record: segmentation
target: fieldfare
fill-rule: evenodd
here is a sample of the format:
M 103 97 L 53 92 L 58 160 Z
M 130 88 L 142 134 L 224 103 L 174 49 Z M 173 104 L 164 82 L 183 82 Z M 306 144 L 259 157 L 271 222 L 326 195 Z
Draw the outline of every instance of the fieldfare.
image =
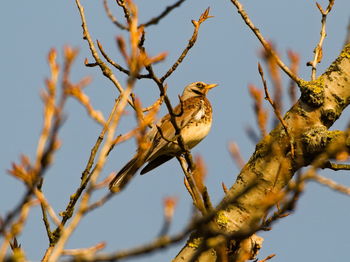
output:
M 146 163 L 148 164 L 139 173 L 144 174 L 175 157 L 181 155 L 183 152 L 177 142 L 177 137 L 175 134 L 175 129 L 171 121 L 171 116 L 167 114 L 154 125 L 146 135 L 146 140 L 151 145 L 145 150 L 139 151 L 116 175 L 111 182 L 109 186 L 111 191 L 116 193 L 122 190 L 138 170 Z M 195 146 L 206 137 L 210 130 L 212 122 L 212 107 L 206 95 L 210 89 L 214 88 L 218 84 L 208 84 L 201 82 L 195 82 L 185 87 L 181 97 L 181 103 L 174 108 L 176 122 L 181 131 L 181 135 L 186 146 L 190 149 Z

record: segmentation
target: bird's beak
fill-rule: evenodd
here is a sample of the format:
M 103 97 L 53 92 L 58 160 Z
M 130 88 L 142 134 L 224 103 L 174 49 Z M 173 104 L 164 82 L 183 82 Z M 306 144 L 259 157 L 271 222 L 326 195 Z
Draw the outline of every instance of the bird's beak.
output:
M 207 90 L 209 90 L 217 86 L 219 84 L 208 84 L 206 87 Z

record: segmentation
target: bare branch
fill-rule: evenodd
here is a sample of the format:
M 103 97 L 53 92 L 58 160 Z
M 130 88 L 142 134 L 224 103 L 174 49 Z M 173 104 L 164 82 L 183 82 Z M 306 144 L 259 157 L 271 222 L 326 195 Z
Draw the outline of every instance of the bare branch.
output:
M 129 10 L 127 6 L 127 2 L 124 0 L 116 0 L 117 4 L 122 7 L 124 14 L 126 20 L 129 25 L 130 25 L 131 21 L 131 15 Z M 127 26 L 128 30 L 130 30 L 129 26 L 128 28 Z
M 100 51 L 105 59 L 112 65 L 120 71 L 130 76 L 130 71 L 124 68 L 113 60 L 113 59 L 110 58 L 104 50 L 101 43 L 97 40 L 97 44 Z M 139 75 L 134 76 L 138 79 L 146 78 L 150 78 L 151 77 L 147 74 L 148 75 L 137 74 Z
M 176 69 L 186 56 L 189 50 L 192 48 L 195 43 L 197 39 L 199 29 L 202 22 L 203 22 L 209 18 L 213 17 L 209 15 L 210 8 L 207 8 L 201 15 L 198 21 L 192 20 L 192 23 L 194 27 L 194 31 L 192 36 L 188 43 L 188 44 L 180 56 L 170 69 L 165 73 L 165 75 L 160 78 L 160 82 L 163 83 Z
M 282 125 L 289 139 L 291 148 L 291 154 L 293 158 L 294 156 L 294 143 L 293 139 L 290 134 L 287 126 L 281 115 L 281 113 L 276 106 L 274 102 L 271 98 L 268 91 L 266 80 L 265 81 L 263 70 L 259 62 L 258 66 L 258 70 L 262 80 L 265 92 L 266 98 L 273 108 L 276 116 Z
M 151 25 L 155 25 L 159 23 L 159 21 L 172 11 L 174 9 L 180 6 L 185 0 L 178 0 L 178 1 L 171 5 L 167 6 L 163 12 L 159 15 L 149 20 L 149 21 L 139 25 L 139 27 L 147 27 Z
M 96 62 L 100 68 L 104 76 L 111 80 L 111 81 L 116 87 L 119 91 L 121 93 L 125 92 L 124 91 L 121 85 L 115 76 L 112 72 L 112 71 L 100 58 L 96 49 L 93 41 L 89 32 L 85 16 L 84 9 L 79 0 L 76 0 L 76 4 L 78 8 L 80 15 L 82 23 L 83 33 L 83 39 L 87 40 L 89 45 L 90 50 Z M 132 102 L 130 98 L 128 98 L 128 102 L 133 108 L 133 106 Z
M 48 202 L 45 196 L 40 189 L 35 189 L 34 193 L 37 198 L 40 202 L 44 209 L 45 210 L 50 214 L 51 218 L 53 221 L 57 226 L 60 224 L 60 220 L 59 219 L 52 207 Z
M 316 174 L 317 173 L 312 173 L 314 174 L 309 174 L 308 173 L 307 178 L 314 180 L 319 183 L 324 185 L 338 192 L 348 195 L 350 195 L 350 188 L 343 185 L 339 184 L 332 180 Z
M 51 254 L 47 257 L 47 261 L 56 261 L 61 255 L 65 245 L 72 233 L 76 228 L 86 213 L 91 195 L 95 185 L 98 177 L 101 172 L 106 160 L 108 154 L 107 154 L 112 143 L 115 131 L 125 107 L 127 104 L 127 100 L 130 95 L 133 85 L 132 87 L 133 82 L 129 80 L 126 90 L 122 94 L 119 102 L 116 108 L 111 117 L 111 120 L 107 128 L 106 132 L 107 134 L 105 143 L 101 149 L 97 162 L 94 169 L 89 177 L 90 182 L 90 186 L 82 197 L 78 211 L 72 219 L 71 223 L 65 228 L 62 227 L 62 229 L 59 233 L 59 236 L 55 246 L 53 248 Z
M 279 67 L 275 57 L 269 52 L 264 49 L 263 48 L 262 55 L 266 63 L 271 80 L 273 88 L 273 99 L 276 109 L 280 112 L 284 111 L 283 110 L 283 102 L 282 98 L 283 92 L 281 72 L 279 69 Z M 278 124 L 278 118 L 274 119 L 274 126 Z M 271 49 L 275 50 L 273 43 L 269 43 L 271 48 Z M 279 55 L 276 50 L 276 55 L 279 56 Z
M 268 119 L 268 112 L 263 106 L 263 91 L 257 88 L 253 85 L 248 85 L 248 87 L 250 94 L 254 101 L 254 108 L 256 120 L 259 128 L 260 129 L 261 137 L 265 137 L 267 134 L 266 127 Z
M 268 43 L 260 32 L 260 30 L 253 24 L 248 15 L 243 8 L 242 4 L 237 0 L 230 0 L 235 6 L 236 7 L 238 12 L 241 16 L 244 21 L 253 32 L 259 40 L 267 52 L 271 53 L 271 55 L 275 58 L 277 63 L 284 72 L 292 79 L 298 84 L 301 82 L 301 79 L 297 76 L 287 67 L 276 53 L 271 47 L 269 43 Z
M 98 254 L 93 257 L 79 258 L 73 258 L 69 261 L 86 261 L 84 262 L 92 261 L 96 262 L 101 261 L 116 261 L 125 258 L 137 257 L 138 256 L 148 254 L 170 245 L 175 244 L 183 240 L 189 233 L 185 231 L 171 237 L 164 236 L 153 241 L 153 242 L 131 249 L 117 252 L 109 254 Z
M 5 232 L 6 228 L 16 216 L 31 200 L 37 185 L 39 184 L 47 169 L 50 165 L 54 155 L 60 145 L 58 138 L 58 132 L 63 123 L 62 113 L 67 97 L 63 91 L 59 100 L 56 103 L 56 90 L 59 72 L 59 67 L 56 61 L 57 55 L 56 50 L 51 49 L 48 56 L 48 60 L 51 71 L 51 78 L 46 80 L 46 90 L 42 91 L 42 96 L 44 104 L 44 116 L 43 125 L 37 147 L 35 164 L 31 164 L 28 158 L 22 156 L 22 162 L 20 165 L 14 164 L 12 169 L 8 171 L 11 174 L 23 181 L 27 185 L 27 190 L 22 199 L 12 211 L 8 212 L 0 227 L 0 231 L 1 233 Z M 78 51 L 67 48 L 65 50 L 65 63 L 63 73 L 62 89 L 64 90 L 68 82 L 70 68 Z
M 271 259 L 276 256 L 276 254 L 273 254 L 269 255 L 265 258 L 261 260 L 257 261 L 260 262 L 265 262 Z
M 179 156 L 181 157 L 177 157 L 178 161 L 179 161 L 183 171 L 185 175 L 185 184 L 193 200 L 193 203 L 196 208 L 201 212 L 203 216 L 207 213 L 203 199 L 199 190 L 195 182 L 192 171 L 194 169 L 188 170 L 188 165 L 187 160 L 183 157 Z
M 123 30 L 128 30 L 128 27 L 119 22 L 118 21 L 114 15 L 112 13 L 107 3 L 107 0 L 103 0 L 104 8 L 107 15 L 112 22 L 118 27 Z
M 91 204 L 86 208 L 85 213 L 90 212 L 94 210 L 99 207 L 103 206 L 106 202 L 112 198 L 114 194 L 113 192 L 109 192 L 105 195 L 99 200 Z
M 229 197 L 224 201 L 215 209 L 207 213 L 205 216 L 191 220 L 183 231 L 174 235 L 170 237 L 163 236 L 154 240 L 153 242 L 134 248 L 128 250 L 120 251 L 108 254 L 97 254 L 92 257 L 77 258 L 73 258 L 69 261 L 107 261 L 105 260 L 113 261 L 122 259 L 128 257 L 128 258 L 136 256 L 142 255 L 153 252 L 165 247 L 179 242 L 186 238 L 194 229 L 203 228 L 207 228 L 206 224 L 207 225 L 218 213 L 229 205 L 235 202 L 248 191 L 255 186 L 255 182 L 252 185 L 247 187 L 242 193 L 237 195 L 233 197 Z
M 334 4 L 335 0 L 329 0 L 329 3 L 325 11 L 322 8 L 320 4 L 316 2 L 317 7 L 319 10 L 322 16 L 321 23 L 321 29 L 319 42 L 313 52 L 314 52 L 314 59 L 311 61 L 307 63 L 307 65 L 312 67 L 311 77 L 311 81 L 316 79 L 316 68 L 317 64 L 321 62 L 323 54 L 323 50 L 322 48 L 324 40 L 326 36 L 326 21 L 328 13 L 330 12 Z
M 105 248 L 106 244 L 104 241 L 93 246 L 87 248 L 77 249 L 69 249 L 63 250 L 62 254 L 65 255 L 67 255 L 79 257 L 87 257 L 92 256 L 97 252 Z
M 57 241 L 61 233 L 61 229 L 65 226 L 66 222 L 72 217 L 75 206 L 77 202 L 81 196 L 87 185 L 90 179 L 91 175 L 91 169 L 95 160 L 95 157 L 104 138 L 105 134 L 112 119 L 112 117 L 115 113 L 119 104 L 119 100 L 116 100 L 112 109 L 110 115 L 103 128 L 95 144 L 91 150 L 91 153 L 85 169 L 82 174 L 80 186 L 77 189 L 74 194 L 71 195 L 70 200 L 66 207 L 65 211 L 61 212 L 62 217 L 60 225 L 54 230 L 53 234 L 55 237 L 55 242 Z

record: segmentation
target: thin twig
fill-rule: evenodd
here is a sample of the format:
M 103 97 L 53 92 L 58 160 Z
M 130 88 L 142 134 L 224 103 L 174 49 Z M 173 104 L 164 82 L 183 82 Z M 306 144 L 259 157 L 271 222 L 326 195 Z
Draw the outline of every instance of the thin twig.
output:
M 47 90 L 43 91 L 44 111 L 44 121 L 37 147 L 36 157 L 34 166 L 28 164 L 27 176 L 30 180 L 26 181 L 23 177 L 22 180 L 27 184 L 27 190 L 22 199 L 12 211 L 8 212 L 0 227 L 0 231 L 1 233 L 5 232 L 6 228 L 26 204 L 30 202 L 37 186 L 40 182 L 50 164 L 54 154 L 58 148 L 58 132 L 63 123 L 62 113 L 67 97 L 63 92 L 56 106 L 56 87 L 58 79 L 59 69 L 56 59 L 57 54 L 55 50 L 51 49 L 48 56 L 49 65 L 51 70 L 51 78 L 46 81 Z M 74 59 L 69 60 L 66 56 L 65 62 L 62 87 L 64 89 L 66 84 L 69 72 L 69 69 Z M 13 170 L 9 170 L 9 173 L 16 175 L 16 166 L 15 164 Z
M 94 67 L 99 65 L 95 62 L 96 63 L 89 63 L 88 59 L 86 57 L 84 60 L 84 65 L 87 67 Z
M 178 1 L 171 5 L 167 6 L 163 12 L 162 12 L 157 16 L 152 18 L 148 21 L 139 25 L 138 28 L 145 27 L 158 24 L 160 21 L 162 19 L 172 11 L 176 8 L 180 6 L 185 0 L 178 0 Z M 129 30 L 129 27 L 124 25 L 118 21 L 111 11 L 107 4 L 107 0 L 104 0 L 104 7 L 107 15 L 114 24 L 119 28 L 123 30 Z M 124 15 L 127 21 L 130 21 L 130 13 L 126 5 L 125 1 L 123 1 L 117 0 L 118 5 L 122 7 L 124 12 Z
M 52 207 L 48 202 L 41 190 L 35 188 L 34 193 L 40 202 L 44 209 L 45 210 L 47 210 L 50 215 L 50 216 L 54 223 L 58 226 L 60 223 L 60 221 L 58 217 Z
M 320 4 L 316 2 L 316 5 L 320 12 L 322 16 L 321 23 L 321 29 L 319 42 L 314 50 L 314 59 L 311 61 L 307 63 L 307 65 L 312 67 L 311 77 L 311 81 L 316 79 L 316 70 L 317 64 L 321 62 L 323 54 L 323 50 L 322 49 L 323 43 L 326 36 L 326 21 L 328 13 L 330 12 L 334 4 L 335 0 L 329 0 L 329 3 L 326 9 L 327 10 L 323 10 Z
M 92 167 L 94 163 L 96 155 L 107 131 L 112 118 L 116 111 L 120 100 L 116 100 L 112 109 L 110 115 L 103 128 L 95 144 L 91 150 L 90 156 L 85 169 L 82 174 L 81 183 L 74 194 L 70 197 L 70 201 L 66 207 L 65 211 L 61 212 L 62 217 L 61 221 L 60 226 L 55 229 L 54 234 L 57 242 L 61 232 L 61 228 L 65 226 L 66 222 L 72 217 L 75 205 L 81 196 L 87 185 L 89 181 L 90 173 Z
M 277 255 L 275 254 L 271 254 L 269 255 L 265 258 L 261 260 L 257 261 L 260 262 L 265 262 L 271 259 Z
M 93 255 L 100 250 L 105 248 L 106 244 L 105 242 L 100 242 L 93 246 L 87 248 L 77 249 L 66 249 L 62 251 L 62 254 L 65 255 L 81 257 L 88 257 Z
M 48 219 L 46 210 L 43 204 L 41 202 L 41 207 L 43 219 L 44 224 L 47 235 L 50 243 L 51 243 L 53 238 L 52 233 L 50 226 L 49 220 Z
M 129 258 L 147 254 L 159 249 L 170 245 L 175 244 L 183 240 L 187 236 L 189 232 L 185 231 L 171 237 L 162 236 L 162 237 L 157 239 L 150 243 L 128 250 L 121 251 L 108 254 L 98 254 L 91 258 L 86 258 L 82 259 L 78 257 L 70 260 L 71 262 L 76 261 L 92 261 L 96 262 L 101 261 L 115 261 L 120 260 L 124 258 Z
M 288 128 L 285 122 L 282 117 L 280 112 L 276 106 L 274 102 L 271 98 L 268 91 L 266 80 L 265 81 L 263 70 L 259 62 L 258 65 L 258 70 L 262 80 L 265 92 L 266 98 L 273 108 L 276 116 L 282 125 L 289 139 L 291 147 L 291 154 L 294 159 L 294 144 L 293 139 L 290 134 L 288 130 Z
M 189 171 L 187 167 L 187 162 L 182 156 L 178 157 L 177 158 L 181 166 L 186 178 L 186 180 L 188 183 L 189 188 L 189 192 L 192 197 L 194 206 L 198 208 L 198 210 L 202 213 L 203 217 L 207 212 L 204 202 L 199 191 L 198 187 L 197 187 L 193 177 L 192 170 Z
M 270 77 L 272 83 L 273 89 L 273 100 L 276 107 L 279 112 L 283 112 L 282 89 L 282 83 L 281 72 L 280 72 L 278 64 L 274 56 L 269 52 L 264 49 L 262 53 L 263 53 L 263 57 L 266 63 Z M 277 118 L 273 120 L 273 126 L 276 126 L 279 122 Z M 271 47 L 271 49 L 275 50 L 273 43 L 269 43 Z M 279 56 L 279 55 L 276 51 L 276 55 Z M 290 70 L 294 73 L 292 69 Z
M 122 94 L 120 100 L 116 109 L 111 116 L 111 120 L 106 132 L 107 132 L 106 139 L 105 143 L 101 149 L 96 165 L 92 172 L 90 176 L 90 186 L 82 197 L 79 209 L 73 218 L 71 222 L 66 228 L 62 228 L 57 242 L 50 255 L 47 259 L 50 261 L 56 261 L 61 255 L 65 245 L 72 233 L 76 228 L 86 213 L 91 195 L 98 177 L 101 172 L 106 160 L 107 154 L 113 140 L 114 133 L 123 111 L 127 103 L 127 99 L 131 93 L 132 87 L 132 82 L 128 82 L 128 85 L 126 89 Z
M 190 221 L 185 229 L 179 233 L 169 237 L 163 237 L 155 239 L 153 242 L 137 247 L 127 250 L 115 252 L 108 254 L 98 254 L 92 257 L 80 258 L 81 257 L 73 258 L 68 261 L 115 261 L 124 258 L 128 257 L 128 258 L 136 256 L 142 255 L 153 252 L 157 250 L 165 247 L 179 242 L 186 238 L 194 229 L 208 228 L 204 225 L 206 225 L 216 216 L 219 211 L 224 210 L 227 206 L 236 202 L 245 194 L 257 184 L 253 183 L 247 186 L 241 193 L 234 197 L 228 197 L 225 201 L 221 202 L 217 208 L 207 213 L 205 216 L 198 218 L 197 217 Z
M 47 260 L 56 261 L 61 255 L 67 241 L 82 219 L 87 212 L 92 194 L 96 188 L 96 182 L 104 166 L 108 156 L 108 153 L 114 141 L 115 131 L 122 116 L 129 99 L 136 80 L 134 76 L 138 74 L 142 68 L 144 59 L 147 58 L 146 53 L 138 52 L 137 47 L 138 37 L 140 36 L 140 32 L 136 30 L 137 20 L 137 9 L 131 2 L 127 2 L 132 12 L 129 23 L 131 51 L 129 56 L 125 51 L 124 56 L 127 60 L 131 74 L 127 80 L 127 88 L 121 92 L 120 99 L 117 104 L 116 108 L 112 113 L 110 122 L 107 127 L 105 143 L 101 149 L 99 155 L 97 162 L 90 174 L 89 172 L 85 180 L 89 181 L 90 186 L 88 188 L 82 196 L 78 211 L 76 212 L 69 225 L 65 228 L 63 226 L 56 243 L 49 256 L 45 256 Z M 77 6 L 83 17 L 83 12 L 80 0 L 76 0 Z M 106 201 L 110 198 L 107 196 Z M 136 112 L 139 108 L 135 108 Z M 120 0 L 120 3 L 124 2 Z
M 248 15 L 243 8 L 242 4 L 237 0 L 231 0 L 232 4 L 236 7 L 238 12 L 241 16 L 244 21 L 247 25 L 253 32 L 259 40 L 267 52 L 271 53 L 271 55 L 275 58 L 277 63 L 284 72 L 292 79 L 298 84 L 302 83 L 301 82 L 301 79 L 290 70 L 288 66 L 287 67 L 276 53 L 271 47 L 271 46 L 265 39 L 258 28 L 253 24 Z
M 229 192 L 229 190 L 223 181 L 222 183 L 222 188 L 226 196 Z
M 107 3 L 107 0 L 102 0 L 104 1 L 103 5 L 104 3 L 104 8 L 107 15 L 112 22 L 118 27 L 123 30 L 128 30 L 128 27 L 119 22 L 118 21 L 114 15 L 112 13 Z
M 131 19 L 131 15 L 129 10 L 127 6 L 127 2 L 124 1 L 126 0 L 116 0 L 117 4 L 122 7 L 124 13 L 125 19 L 126 19 L 128 24 L 130 25 Z M 128 30 L 131 30 L 129 29 L 131 28 L 127 27 Z
M 338 192 L 348 195 L 350 195 L 350 188 L 345 186 L 341 184 L 339 184 L 332 180 L 333 179 L 326 178 L 315 173 L 307 175 L 307 178 L 314 180 L 319 183 L 324 185 Z
M 197 39 L 198 33 L 201 23 L 208 19 L 209 18 L 213 17 L 209 15 L 210 8 L 207 8 L 201 15 L 198 21 L 192 20 L 192 23 L 194 27 L 194 30 L 191 38 L 188 43 L 188 44 L 180 56 L 170 69 L 160 78 L 160 82 L 163 83 L 176 69 L 186 56 L 188 52 L 193 46 L 195 43 Z
M 88 29 L 85 16 L 84 9 L 79 0 L 76 0 L 76 4 L 78 8 L 80 15 L 82 23 L 83 33 L 83 39 L 87 40 L 88 42 L 91 53 L 102 72 L 104 76 L 111 80 L 111 81 L 116 87 L 119 91 L 121 93 L 125 92 L 124 91 L 121 85 L 115 76 L 112 71 L 100 58 L 97 51 Z M 128 103 L 133 107 L 134 107 L 132 102 L 130 98 L 128 98 Z
M 149 106 L 142 109 L 142 112 L 147 112 L 152 110 L 156 107 L 160 107 L 164 101 L 164 96 L 160 96 L 153 104 Z
M 171 5 L 167 6 L 163 12 L 157 16 L 151 19 L 147 22 L 140 24 L 139 27 L 147 27 L 151 25 L 155 25 L 159 23 L 159 21 L 172 11 L 174 9 L 180 6 L 185 0 L 178 0 L 178 1 Z
M 124 68 L 113 60 L 113 59 L 110 58 L 104 50 L 102 45 L 97 39 L 97 44 L 100 51 L 103 56 L 109 63 L 120 71 L 130 76 L 130 71 Z M 146 78 L 150 78 L 151 77 L 147 74 L 139 74 L 135 76 L 138 79 Z
M 113 192 L 109 192 L 105 195 L 99 200 L 91 204 L 86 208 L 85 213 L 90 212 L 97 208 L 102 206 L 103 205 L 109 200 L 111 199 L 111 198 L 114 194 Z
M 90 102 L 90 98 L 81 90 L 89 83 L 90 83 L 90 78 L 85 78 L 77 84 L 67 84 L 67 88 L 65 88 L 64 92 L 68 95 L 77 99 L 79 103 L 81 103 L 86 110 L 89 116 L 98 123 L 103 126 L 105 122 L 105 120 L 102 112 L 94 109 L 94 108 Z

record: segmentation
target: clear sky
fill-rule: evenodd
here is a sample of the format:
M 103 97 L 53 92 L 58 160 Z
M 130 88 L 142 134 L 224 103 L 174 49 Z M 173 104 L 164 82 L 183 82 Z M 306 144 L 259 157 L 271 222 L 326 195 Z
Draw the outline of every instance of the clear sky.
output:
M 204 158 L 208 170 L 207 185 L 212 199 L 216 204 L 224 195 L 221 186 L 221 181 L 229 186 L 233 184 L 239 171 L 228 154 L 228 142 L 236 141 L 245 159 L 249 158 L 255 146 L 246 135 L 246 126 L 252 126 L 257 132 L 252 105 L 246 86 L 251 83 L 261 87 L 257 67 L 259 56 L 260 44 L 243 22 L 229 0 L 212 1 L 208 0 L 187 1 L 158 24 L 148 28 L 145 46 L 152 56 L 165 51 L 169 54 L 165 62 L 155 66 L 156 73 L 162 75 L 181 53 L 193 31 L 191 19 L 196 19 L 210 5 L 213 17 L 201 26 L 197 43 L 178 69 L 168 80 L 168 92 L 175 106 L 184 86 L 191 82 L 200 81 L 220 84 L 209 95 L 214 110 L 212 130 L 208 137 L 192 151 L 194 155 L 199 154 Z M 63 46 L 67 44 L 80 49 L 80 53 L 72 73 L 72 78 L 77 81 L 84 76 L 91 76 L 93 81 L 86 90 L 94 107 L 107 115 L 118 93 L 113 85 L 103 77 L 98 68 L 86 68 L 83 64 L 85 57 L 92 61 L 87 44 L 82 38 L 81 21 L 75 2 L 71 0 L 46 0 L 26 1 L 13 0 L 4 2 L 0 11 L 1 44 L 0 83 L 1 88 L 0 107 L 2 122 L 0 141 L 0 215 L 2 216 L 21 199 L 24 189 L 22 183 L 6 174 L 12 162 L 18 161 L 20 154 L 26 154 L 33 160 L 42 123 L 42 105 L 39 94 L 44 87 L 44 79 L 50 75 L 46 60 L 50 47 L 56 47 L 61 57 Z M 106 252 L 134 247 L 152 240 L 159 232 L 163 222 L 162 199 L 166 196 L 177 196 L 179 201 L 170 232 L 175 233 L 180 231 L 191 216 L 192 205 L 191 200 L 183 185 L 183 174 L 175 159 L 145 176 L 137 176 L 125 191 L 85 218 L 68 243 L 66 248 L 79 248 L 91 246 L 101 241 L 107 241 Z M 279 221 L 270 232 L 260 234 L 266 239 L 259 257 L 263 258 L 272 253 L 276 253 L 275 261 L 346 261 L 350 247 L 349 232 L 347 225 L 350 218 L 349 198 L 317 184 L 309 183 L 292 215 Z M 312 59 L 314 48 L 319 38 L 320 26 L 320 15 L 314 1 L 296 0 L 268 0 L 264 1 L 241 1 L 253 21 L 261 30 L 264 36 L 275 44 L 283 60 L 287 61 L 286 51 L 291 49 L 301 55 L 300 76 L 308 80 L 311 74 L 310 69 L 304 65 Z M 80 183 L 80 177 L 100 130 L 99 126 L 86 116 L 85 109 L 74 100 L 70 100 L 65 111 L 67 119 L 60 133 L 62 145 L 45 177 L 44 192 L 57 213 L 64 209 L 71 195 Z M 318 72 L 322 72 L 339 53 L 343 44 L 350 15 L 350 0 L 336 0 L 327 22 L 327 37 L 324 44 L 323 59 Z M 115 43 L 115 36 L 125 35 L 108 20 L 103 9 L 102 1 L 82 1 L 86 11 L 86 17 L 93 39 L 99 39 L 109 54 L 121 62 Z M 40 210 L 37 206 L 31 210 L 25 229 L 18 239 L 31 261 L 39 261 L 48 245 Z M 120 168 L 131 158 L 135 150 L 134 140 L 117 148 L 112 152 L 102 173 L 103 177 Z M 137 1 L 141 23 L 158 14 L 175 0 L 158 1 L 157 0 Z M 138 81 L 135 92 L 148 106 L 158 94 L 158 89 L 150 80 Z M 181 248 L 181 244 L 141 258 L 135 258 L 127 261 L 170 261 Z M 131 108 L 127 108 L 130 114 L 123 119 L 117 133 L 124 133 L 135 125 Z M 345 184 L 350 185 L 349 175 L 342 172 L 328 171 L 323 174 Z M 348 122 L 348 117 L 342 116 L 335 125 L 343 129 Z M 125 78 L 120 72 L 115 72 L 121 83 L 125 85 Z M 112 8 L 121 21 L 124 17 L 118 8 Z M 288 97 L 284 101 L 284 111 L 291 106 Z M 320 1 L 325 7 L 328 1 Z M 288 80 L 285 76 L 284 82 L 287 87 Z M 109 1 L 111 6 L 115 5 L 115 1 Z M 163 107 L 161 114 L 167 112 Z

